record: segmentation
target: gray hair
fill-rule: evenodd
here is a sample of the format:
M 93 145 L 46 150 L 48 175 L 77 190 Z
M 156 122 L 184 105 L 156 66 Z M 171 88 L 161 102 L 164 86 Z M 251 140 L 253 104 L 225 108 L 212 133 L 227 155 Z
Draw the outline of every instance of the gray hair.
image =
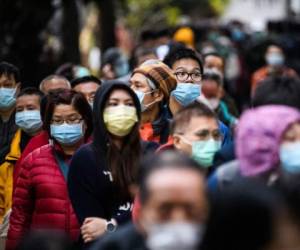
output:
M 39 90 L 43 92 L 44 93 L 43 89 L 44 89 L 45 82 L 53 80 L 61 80 L 65 82 L 71 90 L 71 85 L 67 78 L 64 77 L 60 75 L 58 75 L 52 74 L 54 75 L 50 75 L 44 78 L 41 82 L 39 86 Z

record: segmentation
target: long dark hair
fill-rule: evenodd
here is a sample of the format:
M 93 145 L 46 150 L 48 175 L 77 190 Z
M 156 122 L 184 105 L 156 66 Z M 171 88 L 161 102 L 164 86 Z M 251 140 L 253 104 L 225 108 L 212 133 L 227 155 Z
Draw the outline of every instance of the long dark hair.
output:
M 47 95 L 46 106 L 45 113 L 43 121 L 43 126 L 50 136 L 50 127 L 55 107 L 60 104 L 72 105 L 77 112 L 81 115 L 87 127 L 84 137 L 86 142 L 90 136 L 93 130 L 92 113 L 91 109 L 88 103 L 83 94 L 73 91 L 74 90 L 60 89 L 62 90 L 53 91 Z
M 103 164 L 99 156 L 105 154 L 107 162 L 108 168 L 111 172 L 114 182 L 120 190 L 120 196 L 125 199 L 130 198 L 129 186 L 136 180 L 138 165 L 141 153 L 141 144 L 139 132 L 139 122 L 135 124 L 130 133 L 123 139 L 124 141 L 123 146 L 121 150 L 114 144 L 110 134 L 108 132 L 104 123 L 103 114 L 107 100 L 113 91 L 119 89 L 125 90 L 132 98 L 138 115 L 138 119 L 140 122 L 141 115 L 140 104 L 134 92 L 127 86 L 123 83 L 114 80 L 113 82 L 105 84 L 99 88 L 95 96 L 93 114 L 94 121 L 93 146 L 94 151 L 99 164 Z

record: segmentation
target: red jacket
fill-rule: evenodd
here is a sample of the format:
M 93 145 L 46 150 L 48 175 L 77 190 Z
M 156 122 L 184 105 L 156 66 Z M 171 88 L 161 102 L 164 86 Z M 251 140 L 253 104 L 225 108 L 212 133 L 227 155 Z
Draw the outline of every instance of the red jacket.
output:
M 63 175 L 53 153 L 53 146 L 49 145 L 44 145 L 31 153 L 23 160 L 13 197 L 13 203 L 6 247 L 7 250 L 15 249 L 18 243 L 29 229 L 50 229 L 61 230 L 67 233 L 74 241 L 78 239 L 79 233 L 79 225 L 68 195 L 67 185 Z
M 14 168 L 13 179 L 14 177 L 13 184 L 13 191 L 15 188 L 15 184 L 19 174 L 20 170 L 21 162 L 25 159 L 27 155 L 34 151 L 36 149 L 48 144 L 49 142 L 49 137 L 47 131 L 42 131 L 37 135 L 32 138 L 26 146 L 21 155 Z

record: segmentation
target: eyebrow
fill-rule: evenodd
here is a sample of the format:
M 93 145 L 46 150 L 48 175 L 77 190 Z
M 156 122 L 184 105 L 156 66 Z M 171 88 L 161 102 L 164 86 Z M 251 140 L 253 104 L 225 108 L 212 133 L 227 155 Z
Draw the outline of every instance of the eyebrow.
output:
M 187 71 L 184 67 L 180 67 L 176 69 L 176 71 L 179 70 L 183 70 Z M 193 71 L 197 70 L 200 71 L 200 68 L 196 68 L 196 67 L 191 70 Z

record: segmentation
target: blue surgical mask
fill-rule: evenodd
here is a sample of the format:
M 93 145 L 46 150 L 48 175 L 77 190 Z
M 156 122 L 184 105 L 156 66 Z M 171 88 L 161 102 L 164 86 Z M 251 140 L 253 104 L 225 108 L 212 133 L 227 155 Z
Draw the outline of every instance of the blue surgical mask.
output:
M 284 56 L 280 53 L 271 53 L 267 55 L 266 60 L 268 64 L 268 65 L 273 66 L 282 66 L 284 63 Z
M 8 109 L 10 108 L 15 104 L 16 100 L 15 93 L 16 95 L 16 88 L 0 88 L 0 109 Z
M 188 83 L 178 83 L 176 89 L 173 91 L 172 91 L 171 95 L 175 97 L 175 98 L 182 106 L 186 106 L 194 101 L 199 97 L 201 93 L 200 91 L 200 87 L 198 84 Z
M 141 111 L 144 112 L 152 105 L 157 101 L 153 101 L 153 102 L 146 105 L 143 102 L 145 95 L 153 93 L 155 91 L 152 91 L 145 93 L 141 91 L 137 90 L 135 90 L 135 93 L 137 96 L 141 105 Z
M 83 138 L 83 123 L 75 124 L 69 124 L 63 123 L 65 124 L 57 125 L 51 124 L 50 128 L 51 132 L 51 136 L 55 138 L 58 142 L 64 145 L 73 145 Z
M 300 142 L 297 142 L 293 143 L 283 144 L 280 148 L 279 152 L 281 164 L 283 169 L 288 173 L 293 174 L 299 174 L 300 172 L 300 156 L 299 158 L 300 150 Z
M 39 110 L 27 110 L 29 111 L 16 112 L 15 119 L 16 125 L 21 129 L 27 133 L 30 134 L 34 133 L 41 129 L 43 123 L 42 122 L 40 112 Z
M 192 158 L 196 161 L 203 167 L 207 168 L 212 166 L 213 164 L 214 157 L 217 151 L 221 150 L 221 146 L 222 142 L 217 140 L 212 139 L 204 141 L 197 141 L 191 142 L 186 139 L 187 138 L 181 137 L 185 143 L 186 143 L 192 146 Z

